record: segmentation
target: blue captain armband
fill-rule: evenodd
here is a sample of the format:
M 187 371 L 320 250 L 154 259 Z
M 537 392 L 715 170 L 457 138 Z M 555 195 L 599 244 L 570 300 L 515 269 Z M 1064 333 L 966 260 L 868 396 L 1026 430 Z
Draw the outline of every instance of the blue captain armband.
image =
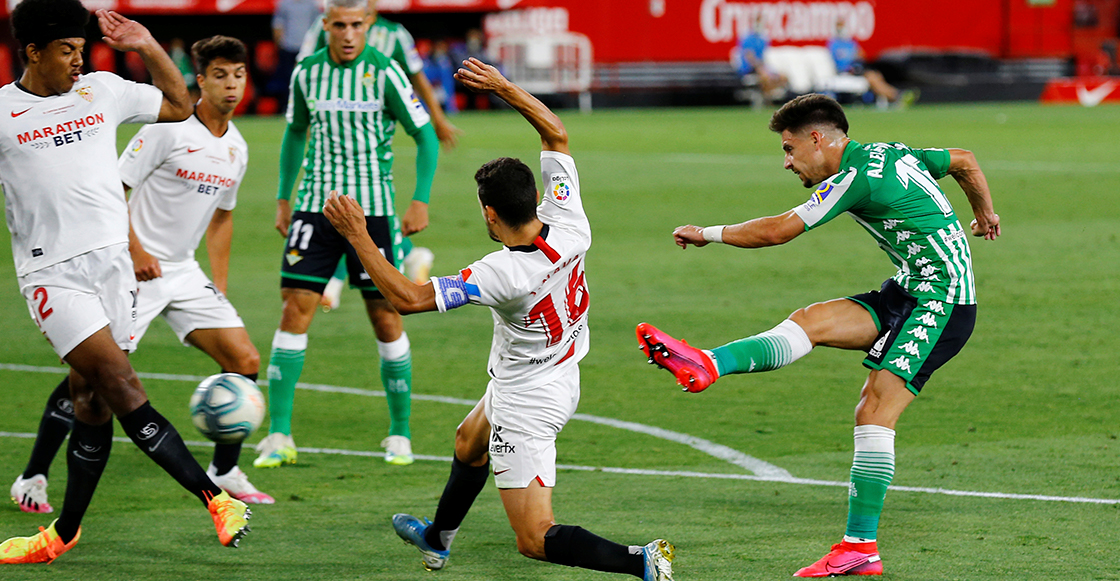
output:
M 444 312 L 469 304 L 468 286 L 460 273 L 453 276 L 437 277 L 433 277 L 432 280 L 436 293 L 435 292 L 437 306 L 440 312 Z

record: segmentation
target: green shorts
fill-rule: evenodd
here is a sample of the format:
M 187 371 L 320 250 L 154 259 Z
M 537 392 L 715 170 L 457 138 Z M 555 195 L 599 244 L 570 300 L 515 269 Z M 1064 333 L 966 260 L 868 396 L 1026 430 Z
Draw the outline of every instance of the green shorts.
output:
M 929 298 L 917 298 L 907 292 L 892 279 L 888 279 L 879 290 L 848 297 L 866 308 L 874 319 L 879 333 L 863 363 L 865 367 L 876 370 L 885 369 L 905 380 L 908 390 L 917 395 L 931 375 L 961 350 L 971 335 L 976 320 L 976 305 L 957 305 Z

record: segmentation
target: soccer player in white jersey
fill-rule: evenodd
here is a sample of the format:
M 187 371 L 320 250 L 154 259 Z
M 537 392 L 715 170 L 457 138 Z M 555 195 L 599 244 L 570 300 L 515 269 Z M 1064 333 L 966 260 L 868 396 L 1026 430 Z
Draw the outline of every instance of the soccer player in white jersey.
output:
M 220 365 L 222 372 L 237 373 L 256 380 L 260 359 L 235 309 L 225 298 L 232 227 L 232 212 L 247 163 L 247 146 L 231 119 L 245 92 L 247 49 L 241 41 L 223 35 L 197 41 L 191 48 L 201 95 L 193 116 L 182 122 L 147 125 L 136 134 L 118 161 L 124 187 L 134 189 L 130 201 L 130 252 L 139 285 L 135 339 L 138 344 L 155 317 L 162 316 L 185 344 L 199 348 Z M 73 418 L 68 377 L 62 381 L 48 399 L 28 466 L 12 486 L 12 497 L 25 512 L 52 512 L 46 493 L 49 466 L 70 429 Z M 256 489 L 237 465 L 242 445 L 218 443 L 208 472 L 213 480 L 233 497 L 250 504 L 273 504 L 274 498 Z M 194 257 L 194 251 L 205 232 L 214 282 L 207 277 Z
M 425 523 L 410 515 L 397 513 L 392 519 L 397 534 L 420 549 L 426 569 L 443 568 L 452 541 L 462 521 L 490 474 L 491 458 L 495 479 L 521 555 L 580 568 L 630 574 L 648 581 L 672 581 L 673 546 L 660 538 L 644 546 L 619 545 L 576 526 L 555 524 L 550 497 L 556 481 L 556 436 L 576 410 L 580 393 L 578 363 L 588 351 L 587 313 L 590 302 L 584 271 L 586 253 L 591 243 L 590 225 L 582 205 L 579 176 L 569 151 L 567 134 L 559 118 L 529 93 L 505 79 L 495 68 L 473 58 L 465 62 L 455 77 L 473 91 L 495 94 L 523 115 L 541 136 L 541 174 L 545 192 L 540 206 L 532 170 L 518 159 L 500 158 L 484 164 L 475 175 L 482 212 L 491 238 L 505 246 L 451 276 L 433 279 L 424 285 L 416 285 L 392 266 L 367 234 L 360 206 L 353 198 L 331 195 L 324 213 L 351 243 L 372 279 L 400 312 L 446 311 L 471 304 L 490 307 L 494 321 L 494 336 L 488 367 L 491 380 L 483 397 L 457 429 L 451 474 L 439 502 L 434 523 Z
M 68 478 L 61 516 L 32 537 L 16 537 L 0 543 L 0 564 L 50 562 L 79 542 L 81 522 L 109 456 L 115 415 L 126 433 L 147 455 L 208 507 L 223 545 L 234 546 L 248 530 L 248 507 L 220 489 L 193 458 L 175 428 L 151 406 L 126 354 L 134 348 L 136 281 L 128 251 L 128 212 L 116 163 L 116 128 L 124 122 L 183 121 L 193 110 L 182 75 L 145 27 L 114 12 L 99 10 L 97 15 L 105 43 L 118 50 L 137 51 L 146 64 L 156 87 L 127 82 L 110 73 L 80 74 L 89 12 L 76 0 L 25 0 L 12 11 L 12 26 L 26 69 L 19 81 L 0 88 L 0 101 L 10 115 L 0 115 L 0 171 L 18 283 L 33 318 L 57 354 L 71 367 L 69 383 L 75 416 L 67 454 Z

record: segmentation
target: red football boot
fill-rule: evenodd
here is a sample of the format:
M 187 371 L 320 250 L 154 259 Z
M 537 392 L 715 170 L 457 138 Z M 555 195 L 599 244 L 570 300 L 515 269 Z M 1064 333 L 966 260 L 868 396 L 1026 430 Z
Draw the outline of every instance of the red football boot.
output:
M 673 373 L 684 390 L 693 393 L 703 391 L 718 378 L 718 372 L 712 359 L 702 351 L 689 345 L 684 341 L 675 339 L 648 323 L 642 323 L 637 326 L 636 331 L 640 349 L 647 355 L 650 364 L 655 364 Z
M 795 573 L 794 577 L 808 578 L 831 577 L 845 575 L 883 575 L 883 568 L 881 559 L 873 543 L 867 543 L 874 552 L 868 553 L 857 550 L 857 546 L 846 542 L 842 542 L 832 546 L 832 550 L 825 556 L 810 566 L 802 568 Z

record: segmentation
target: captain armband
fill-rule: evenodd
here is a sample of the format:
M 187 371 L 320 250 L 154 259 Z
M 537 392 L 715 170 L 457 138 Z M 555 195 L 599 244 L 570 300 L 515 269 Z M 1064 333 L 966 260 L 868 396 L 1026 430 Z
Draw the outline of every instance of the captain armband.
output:
M 435 292 L 435 299 L 439 311 L 444 312 L 469 304 L 469 297 L 466 283 L 460 273 L 453 276 L 437 277 L 431 278 Z

